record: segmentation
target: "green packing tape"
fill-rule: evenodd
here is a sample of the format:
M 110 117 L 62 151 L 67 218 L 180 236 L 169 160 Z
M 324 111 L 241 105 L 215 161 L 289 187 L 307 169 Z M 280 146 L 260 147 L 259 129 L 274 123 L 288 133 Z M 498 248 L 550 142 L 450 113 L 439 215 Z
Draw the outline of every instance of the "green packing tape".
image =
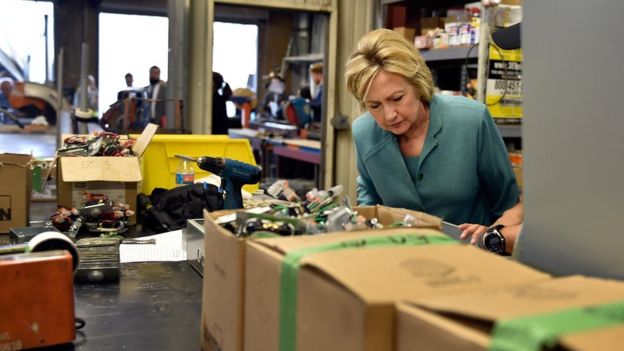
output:
M 358 248 L 371 248 L 389 246 L 414 246 L 440 244 L 459 244 L 459 242 L 449 237 L 443 236 L 424 235 L 416 234 L 405 234 L 401 235 L 393 235 L 363 238 L 349 240 L 300 249 L 287 253 L 283 260 L 280 281 L 280 310 L 279 351 L 292 351 L 296 350 L 296 336 L 297 296 L 297 279 L 300 262 L 305 256 L 316 253 L 339 250 Z
M 492 341 L 489 349 L 493 351 L 540 351 L 542 347 L 549 348 L 555 347 L 560 335 L 602 328 L 620 324 L 624 324 L 624 301 L 615 302 L 558 311 L 550 313 L 499 321 L 495 324 L 492 334 Z

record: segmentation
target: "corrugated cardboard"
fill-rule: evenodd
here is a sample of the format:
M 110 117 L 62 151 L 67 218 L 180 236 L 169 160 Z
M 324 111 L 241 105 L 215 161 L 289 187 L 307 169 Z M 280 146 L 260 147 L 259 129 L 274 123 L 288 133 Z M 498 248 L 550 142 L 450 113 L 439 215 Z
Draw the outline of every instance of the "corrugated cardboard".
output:
M 156 131 L 157 125 L 149 124 L 137 140 L 133 149 L 135 156 L 131 157 L 59 157 L 57 171 L 57 201 L 60 206 L 71 207 L 81 207 L 84 200 L 80 197 L 83 192 L 105 193 L 113 200 L 128 204 L 132 210 L 136 210 L 136 200 L 138 184 L 142 179 L 139 159 Z M 131 223 L 135 223 L 136 219 L 132 216 Z
M 296 343 L 298 351 L 309 350 L 352 350 L 389 351 L 394 350 L 394 334 L 395 302 L 409 298 L 419 298 L 453 293 L 490 286 L 505 285 L 548 278 L 548 276 L 530 268 L 469 246 L 456 245 L 399 246 L 376 248 L 357 248 L 319 253 L 307 256 L 302 261 L 298 276 Z M 281 239 L 266 239 L 247 243 L 247 265 L 245 287 L 245 351 L 278 350 L 279 331 L 280 277 L 282 263 L 285 254 L 306 245 L 313 246 L 326 239 L 322 237 L 315 237 L 305 241 L 288 241 Z M 403 233 L 436 234 L 433 230 L 420 229 L 411 231 L 403 229 Z
M 47 251 L 43 252 L 0 256 L 0 280 L 2 287 L 0 302 L 0 350 L 19 350 L 73 342 L 75 335 L 75 324 L 72 257 L 67 251 Z
M 416 34 L 416 30 L 415 28 L 405 27 L 397 27 L 393 28 L 393 31 L 397 32 L 403 36 L 409 43 L 414 42 L 415 34 Z
M 10 227 L 24 227 L 29 225 L 29 213 L 32 183 L 32 175 L 31 162 L 32 158 L 30 155 L 12 154 L 0 154 L 0 233 L 9 233 Z
M 414 345 L 418 345 L 418 350 L 488 350 L 491 341 L 490 333 L 495 321 L 509 319 L 604 303 L 624 300 L 624 283 L 620 282 L 576 276 L 572 276 L 502 288 L 468 292 L 452 296 L 443 296 L 425 299 L 409 303 L 405 302 L 398 305 L 397 336 L 398 351 L 414 350 Z M 621 350 L 624 326 L 618 326 L 564 335 L 559 340 L 558 350 Z
M 216 223 L 215 219 L 235 211 L 219 211 L 205 214 L 205 253 L 201 337 L 202 346 L 203 350 L 243 350 L 243 342 L 245 275 L 246 262 L 245 253 L 245 246 L 247 239 L 237 237 Z M 403 219 L 407 213 L 420 220 L 422 227 L 441 228 L 441 220 L 436 217 L 422 213 L 403 209 L 395 209 L 381 206 L 356 208 L 358 213 L 368 218 L 377 217 L 382 224 L 386 225 Z M 343 233 L 345 234 L 331 234 L 343 239 L 361 234 Z M 299 236 L 292 239 L 295 241 L 306 240 Z M 378 231 L 369 231 L 366 233 L 375 233 Z

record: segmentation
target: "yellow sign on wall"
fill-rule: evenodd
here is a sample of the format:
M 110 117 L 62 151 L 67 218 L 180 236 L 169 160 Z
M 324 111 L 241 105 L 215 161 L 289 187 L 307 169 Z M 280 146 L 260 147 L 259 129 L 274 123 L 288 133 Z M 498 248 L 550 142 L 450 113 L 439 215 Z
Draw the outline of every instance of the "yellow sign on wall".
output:
M 486 103 L 491 114 L 494 118 L 503 119 L 519 119 L 523 117 L 522 102 L 522 49 L 508 50 L 503 50 L 491 43 L 489 50 L 489 66 L 486 87 Z

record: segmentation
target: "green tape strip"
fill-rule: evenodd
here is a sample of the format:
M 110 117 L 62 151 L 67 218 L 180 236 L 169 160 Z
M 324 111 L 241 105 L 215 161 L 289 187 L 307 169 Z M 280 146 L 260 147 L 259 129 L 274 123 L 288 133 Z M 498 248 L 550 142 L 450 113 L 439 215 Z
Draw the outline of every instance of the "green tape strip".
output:
M 292 351 L 296 350 L 296 336 L 297 296 L 297 279 L 300 262 L 305 256 L 316 253 L 339 250 L 361 248 L 370 248 L 388 246 L 400 246 L 405 245 L 414 246 L 438 244 L 458 244 L 459 242 L 449 237 L 443 236 L 422 235 L 416 234 L 405 234 L 403 235 L 393 235 L 356 239 L 310 247 L 290 252 L 285 256 L 282 265 L 280 281 L 280 314 L 279 347 L 280 351 Z
M 559 335 L 602 328 L 620 324 L 624 324 L 624 301 L 615 302 L 571 309 L 515 319 L 505 320 L 497 322 L 493 330 L 490 351 L 540 351 L 542 347 L 549 348 L 556 346 Z

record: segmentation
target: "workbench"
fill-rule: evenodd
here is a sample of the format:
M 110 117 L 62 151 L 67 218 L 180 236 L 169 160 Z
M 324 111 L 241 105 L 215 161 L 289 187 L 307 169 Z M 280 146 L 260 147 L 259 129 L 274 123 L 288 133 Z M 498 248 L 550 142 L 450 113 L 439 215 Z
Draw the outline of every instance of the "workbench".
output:
M 101 351 L 108 350 L 200 350 L 200 327 L 202 288 L 202 277 L 193 269 L 187 261 L 175 262 L 121 263 L 121 277 L 119 283 L 97 284 L 74 284 L 75 300 L 75 315 L 85 321 L 85 326 L 76 332 L 76 338 L 73 344 L 60 345 L 39 349 L 43 351 L 70 350 Z M 0 235 L 0 244 L 8 243 L 8 235 Z
M 255 153 L 259 156 L 257 161 L 264 171 L 262 176 L 280 177 L 279 171 L 279 166 L 280 158 L 285 158 L 310 163 L 314 165 L 314 181 L 318 187 L 319 169 L 321 161 L 321 142 L 316 140 L 298 139 L 265 136 L 260 134 L 257 130 L 249 129 L 229 129 L 229 136 L 233 138 L 245 138 L 249 140 Z

